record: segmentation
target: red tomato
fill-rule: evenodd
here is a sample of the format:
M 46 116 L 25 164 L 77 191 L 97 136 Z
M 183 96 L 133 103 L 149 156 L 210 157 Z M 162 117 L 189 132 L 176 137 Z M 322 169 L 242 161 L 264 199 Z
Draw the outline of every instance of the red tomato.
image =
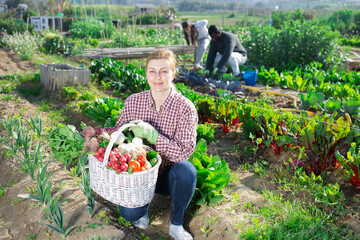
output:
M 133 161 L 135 160 L 131 161 L 130 161 L 128 165 L 130 167 L 132 167 L 132 171 L 134 172 L 138 172 L 139 171 L 141 167 L 139 162 L 137 161 Z
M 146 158 L 142 155 L 138 155 L 140 156 L 137 158 L 137 160 L 140 164 L 142 168 L 144 166 L 146 162 Z
M 108 167 L 111 167 L 112 165 L 113 164 L 109 161 L 107 164 Z
M 115 157 L 118 159 L 120 159 L 122 157 L 120 153 L 116 153 Z
M 101 162 L 103 162 L 103 159 L 105 159 L 101 156 L 97 159 Z

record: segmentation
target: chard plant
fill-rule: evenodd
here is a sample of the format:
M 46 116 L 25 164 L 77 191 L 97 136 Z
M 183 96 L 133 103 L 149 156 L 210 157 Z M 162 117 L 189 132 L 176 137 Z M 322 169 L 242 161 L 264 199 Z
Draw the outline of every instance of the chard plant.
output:
M 350 182 L 356 189 L 360 191 L 360 181 L 359 177 L 360 173 L 360 151 L 357 146 L 355 142 L 354 142 L 350 144 L 352 145 L 351 146 L 345 157 L 341 155 L 339 151 L 336 152 L 336 158 L 339 163 L 344 167 L 344 169 L 346 176 Z
M 335 153 L 347 144 L 350 144 L 358 134 L 355 130 L 350 129 L 350 122 L 344 117 L 340 117 L 336 120 L 333 118 L 328 119 L 327 117 L 314 116 L 314 120 L 309 121 L 301 131 L 301 135 L 300 140 L 305 148 L 305 152 L 308 158 L 308 165 L 312 172 L 318 175 L 325 171 L 329 167 L 335 167 L 336 163 Z

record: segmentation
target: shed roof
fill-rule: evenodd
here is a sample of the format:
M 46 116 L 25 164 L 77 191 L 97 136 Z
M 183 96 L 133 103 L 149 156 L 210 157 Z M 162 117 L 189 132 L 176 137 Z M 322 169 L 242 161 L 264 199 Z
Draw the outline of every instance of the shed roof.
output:
M 140 8 L 154 8 L 156 7 L 152 4 L 135 4 L 135 7 Z

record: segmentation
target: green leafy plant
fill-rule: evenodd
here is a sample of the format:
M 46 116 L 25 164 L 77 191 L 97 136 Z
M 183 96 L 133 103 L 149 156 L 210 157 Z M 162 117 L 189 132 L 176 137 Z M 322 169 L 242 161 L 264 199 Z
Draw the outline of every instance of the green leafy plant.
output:
M 48 227 L 54 231 L 58 232 L 63 239 L 65 239 L 66 235 L 75 227 L 73 226 L 71 226 L 67 228 L 65 226 L 65 218 L 61 205 L 57 205 L 53 213 L 52 211 L 50 214 L 51 219 L 54 223 L 54 225 L 46 224 L 38 222 L 40 224 Z
M 81 189 L 87 199 L 87 204 L 86 208 L 89 213 L 90 217 L 92 217 L 94 213 L 95 202 L 95 198 L 94 193 L 91 187 L 90 186 L 90 173 L 88 169 L 84 167 L 81 168 L 82 178 L 80 184 Z M 87 155 L 83 155 L 86 157 L 87 157 Z
M 219 201 L 221 201 L 223 197 L 222 193 L 222 189 L 229 183 L 230 179 L 230 171 L 225 161 L 220 159 L 218 156 L 208 156 L 206 153 L 207 146 L 205 140 L 201 139 L 197 144 L 194 152 L 188 160 L 193 163 L 197 171 L 197 184 L 194 196 L 192 202 L 196 205 L 204 205 L 208 204 L 212 206 L 216 206 Z
M 42 123 L 41 114 L 40 116 L 32 117 L 30 114 L 30 120 L 29 122 L 26 118 L 26 121 L 31 128 L 37 135 L 38 136 L 40 137 L 42 134 Z
M 18 195 L 19 197 L 33 200 L 38 201 L 44 205 L 45 206 L 51 198 L 51 190 L 53 183 L 52 184 L 49 180 L 51 175 L 52 175 L 52 171 L 47 175 L 46 175 L 48 163 L 44 166 L 45 167 L 39 169 L 37 176 L 37 178 L 36 195 L 32 194 L 20 194 Z
M 352 144 L 351 142 L 351 146 L 345 157 L 340 154 L 338 150 L 336 153 L 336 158 L 343 167 L 347 177 L 352 185 L 358 190 L 360 190 L 360 177 L 359 179 L 360 171 L 360 150 L 357 151 L 357 146 L 355 142 L 353 142 Z
M 15 32 L 14 34 L 10 35 L 6 35 L 2 40 L 6 47 L 10 48 L 12 50 L 17 54 L 18 54 L 21 60 L 27 60 L 33 58 L 34 53 L 39 50 L 41 45 L 43 41 L 41 37 L 37 34 L 36 33 L 32 34 L 28 32 L 21 33 Z
M 208 144 L 212 142 L 215 142 L 216 140 L 214 136 L 215 130 L 213 126 L 214 125 L 210 123 L 207 123 L 203 124 L 198 124 L 197 127 L 197 143 L 201 138 L 204 139 L 205 139 Z
M 65 169 L 69 165 L 82 154 L 84 145 L 84 139 L 81 134 L 77 131 L 75 127 L 71 125 L 65 125 L 59 124 L 56 128 L 51 130 L 49 134 L 49 145 L 51 150 L 53 154 L 57 159 L 59 161 L 64 163 Z
M 88 103 L 83 103 L 79 104 L 80 108 L 82 109 L 83 113 L 95 121 L 96 123 L 101 124 L 102 127 L 111 127 L 115 126 L 118 117 L 121 110 L 123 106 L 123 103 L 121 99 L 118 99 L 106 97 L 101 99 L 97 98 L 94 102 Z
M 74 87 L 70 86 L 71 87 L 63 87 L 61 88 L 61 92 L 65 97 L 67 99 L 71 101 L 74 101 L 79 99 L 80 95 L 80 94 Z

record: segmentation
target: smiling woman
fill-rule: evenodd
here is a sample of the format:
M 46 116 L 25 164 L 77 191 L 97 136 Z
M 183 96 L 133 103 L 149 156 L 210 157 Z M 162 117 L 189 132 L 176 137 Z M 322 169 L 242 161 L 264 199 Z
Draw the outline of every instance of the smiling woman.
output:
M 192 163 L 187 161 L 194 151 L 196 144 L 196 132 L 198 120 L 197 112 L 193 103 L 176 90 L 172 82 L 175 76 L 176 70 L 176 60 L 173 52 L 165 49 L 158 49 L 148 57 L 146 65 L 146 75 L 150 90 L 134 94 L 127 98 L 118 118 L 115 128 L 122 126 L 127 122 L 137 120 L 142 122 L 137 129 L 131 129 L 136 137 L 144 138 L 154 150 L 161 156 L 162 162 L 159 169 L 159 175 L 157 180 L 155 192 L 157 193 L 171 196 L 170 235 L 177 240 L 189 240 L 194 238 L 183 228 L 184 214 L 193 196 L 195 190 L 197 177 L 196 169 Z M 137 227 L 144 229 L 149 226 L 149 221 L 148 210 L 149 204 L 144 206 L 135 208 L 129 208 L 119 205 L 119 210 L 122 217 L 131 222 Z

